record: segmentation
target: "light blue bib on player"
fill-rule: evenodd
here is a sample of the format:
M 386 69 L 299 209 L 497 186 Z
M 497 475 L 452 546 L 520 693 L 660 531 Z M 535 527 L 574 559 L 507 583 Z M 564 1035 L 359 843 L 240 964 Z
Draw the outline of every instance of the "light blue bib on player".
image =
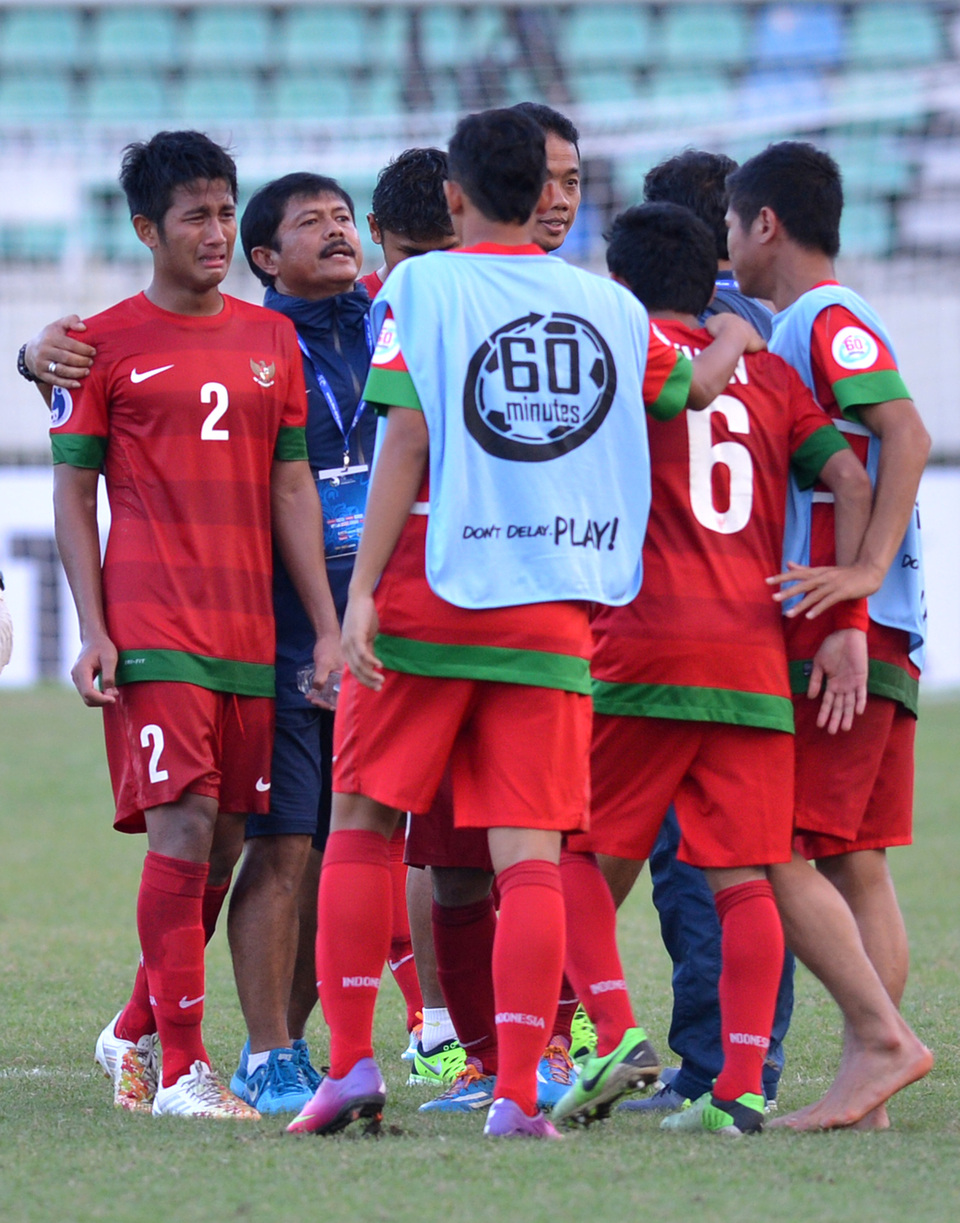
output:
M 875 622 L 910 633 L 910 657 L 919 668 L 923 665 L 927 615 L 920 532 L 919 509 L 917 505 L 897 554 L 878 592 L 868 600 L 869 615 Z M 811 357 L 811 336 L 815 320 L 822 310 L 834 304 L 845 307 L 881 338 L 896 360 L 895 351 L 882 322 L 869 305 L 851 289 L 837 285 L 824 285 L 806 292 L 797 301 L 775 316 L 769 348 L 793 366 L 811 391 L 815 393 Z M 801 491 L 791 477 L 783 559 L 809 565 L 812 505 L 817 494 L 812 490 Z M 866 467 L 872 483 L 876 483 L 881 444 L 879 438 L 864 426 L 848 420 L 834 420 L 843 433 L 865 435 L 869 438 Z M 793 602 L 783 604 L 785 611 Z
M 545 256 L 434 252 L 399 264 L 373 305 L 378 329 L 389 305 L 393 312 L 397 338 L 425 414 L 430 446 L 430 498 L 425 570 L 432 589 L 450 604 L 475 609 L 563 600 L 585 600 L 614 605 L 627 604 L 639 591 L 650 494 L 649 460 L 642 388 L 650 329 L 646 312 L 629 292 L 610 281 Z

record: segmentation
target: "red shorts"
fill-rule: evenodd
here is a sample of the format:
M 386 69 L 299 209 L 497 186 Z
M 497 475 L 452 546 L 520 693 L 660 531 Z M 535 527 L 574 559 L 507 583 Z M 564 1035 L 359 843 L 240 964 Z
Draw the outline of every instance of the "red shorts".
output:
M 685 720 L 595 714 L 591 766 L 592 788 L 590 831 L 568 839 L 571 849 L 645 861 L 649 856 L 669 803 L 674 801 L 682 833 L 677 857 L 693 866 L 720 868 L 761 866 L 790 860 L 793 807 L 793 735 L 754 727 Z
M 518 827 L 565 831 L 586 827 L 587 817 L 592 704 L 589 696 L 549 688 L 467 679 L 439 678 L 386 670 L 383 688 L 377 693 L 360 685 L 346 669 L 343 677 L 334 730 L 334 792 L 364 795 L 391 807 L 422 814 L 431 808 L 449 761 L 452 776 L 455 822 L 458 828 Z
M 487 832 L 482 828 L 455 828 L 452 773 L 448 767 L 430 809 L 424 814 L 410 816 L 404 859 L 410 865 L 416 867 L 456 867 L 476 869 L 492 873 L 493 867 L 489 851 Z
M 915 719 L 898 701 L 870 694 L 864 714 L 856 718 L 851 731 L 830 735 L 815 725 L 820 701 L 794 697 L 796 736 L 796 850 L 809 859 L 912 843 Z
M 175 801 L 186 791 L 218 799 L 220 812 L 265 814 L 269 807 L 270 774 L 275 702 L 268 698 L 219 693 L 188 683 L 149 681 L 120 686 L 116 705 L 104 707 L 104 727 L 107 756 L 116 805 L 115 828 L 125 832 L 145 832 L 144 810 Z

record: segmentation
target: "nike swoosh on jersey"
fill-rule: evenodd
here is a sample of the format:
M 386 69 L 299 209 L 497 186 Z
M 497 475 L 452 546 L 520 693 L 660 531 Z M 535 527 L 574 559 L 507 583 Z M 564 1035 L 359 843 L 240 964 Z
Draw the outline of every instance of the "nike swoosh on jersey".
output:
M 170 364 L 140 373 L 134 368 L 130 374 L 131 383 L 138 384 L 156 375 L 173 368 L 174 364 Z
M 193 999 L 189 999 L 184 996 L 178 1003 L 180 1009 L 187 1009 L 198 1004 L 204 1000 L 205 995 L 201 995 Z
M 261 776 L 256 782 L 255 787 L 258 792 L 266 792 L 270 790 L 271 786 L 271 782 L 265 782 Z

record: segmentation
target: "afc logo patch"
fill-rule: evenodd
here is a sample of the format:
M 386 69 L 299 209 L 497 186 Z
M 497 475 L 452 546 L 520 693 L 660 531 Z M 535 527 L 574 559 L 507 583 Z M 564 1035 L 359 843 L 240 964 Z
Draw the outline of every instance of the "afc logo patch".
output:
M 617 375 L 612 353 L 602 335 L 590 322 L 573 314 L 557 312 L 547 315 L 532 312 L 497 329 L 477 348 L 470 361 L 463 392 L 464 418 L 468 432 L 483 449 L 494 456 L 513 461 L 536 462 L 552 460 L 582 445 L 601 427 L 616 394 Z
M 73 401 L 69 390 L 54 386 L 52 394 L 50 408 L 50 424 L 52 429 L 63 425 L 70 419 L 73 409 Z

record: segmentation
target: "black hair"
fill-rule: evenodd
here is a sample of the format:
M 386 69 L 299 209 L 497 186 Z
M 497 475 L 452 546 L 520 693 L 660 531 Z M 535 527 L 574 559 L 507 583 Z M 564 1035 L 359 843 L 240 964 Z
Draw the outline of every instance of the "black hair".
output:
M 730 204 L 744 227 L 750 227 L 762 208 L 769 207 L 781 222 L 790 238 L 803 247 L 821 252 L 832 259 L 840 248 L 839 229 L 843 203 L 842 179 L 838 165 L 830 155 L 805 142 L 785 141 L 769 146 L 730 175 L 727 181 Z
M 578 129 L 567 116 L 545 104 L 531 101 L 524 101 L 514 105 L 512 109 L 528 116 L 541 128 L 545 135 L 553 134 L 576 148 L 579 157 L 579 143 L 580 135 Z
M 687 150 L 654 166 L 644 178 L 644 201 L 649 202 L 669 202 L 689 208 L 707 225 L 713 235 L 717 260 L 729 260 L 725 218 L 728 202 L 726 179 L 736 169 L 738 163 L 726 155 L 697 150 Z
M 524 224 L 533 213 L 547 178 L 544 132 L 533 119 L 514 108 L 490 110 L 466 116 L 458 124 L 449 146 L 448 161 L 448 178 L 460 185 L 468 197 L 488 220 Z
M 119 180 L 126 197 L 131 217 L 142 215 L 155 223 L 162 233 L 163 218 L 171 206 L 173 193 L 177 187 L 200 180 L 223 180 L 227 182 L 236 202 L 238 188 L 235 162 L 228 152 L 204 134 L 196 131 L 160 131 L 148 141 L 130 143 L 123 151 Z
M 440 149 L 425 147 L 407 149 L 380 171 L 372 198 L 371 210 L 381 230 L 403 235 L 415 241 L 429 241 L 453 234 L 453 229 L 442 185 L 447 177 L 447 154 Z
M 666 310 L 699 316 L 704 312 L 712 296 L 716 273 L 716 257 L 710 229 L 689 208 L 666 202 L 656 202 L 631 207 L 616 217 L 608 234 L 607 265 L 609 270 L 624 282 L 650 312 Z
M 344 202 L 354 219 L 355 207 L 351 196 L 335 179 L 308 172 L 294 172 L 264 184 L 252 195 L 243 212 L 240 229 L 242 245 L 248 264 L 256 277 L 266 286 L 273 287 L 274 279 L 254 262 L 251 252 L 258 247 L 266 247 L 275 251 L 279 250 L 278 231 L 289 203 L 293 199 L 302 199 L 328 195 L 336 196 Z

